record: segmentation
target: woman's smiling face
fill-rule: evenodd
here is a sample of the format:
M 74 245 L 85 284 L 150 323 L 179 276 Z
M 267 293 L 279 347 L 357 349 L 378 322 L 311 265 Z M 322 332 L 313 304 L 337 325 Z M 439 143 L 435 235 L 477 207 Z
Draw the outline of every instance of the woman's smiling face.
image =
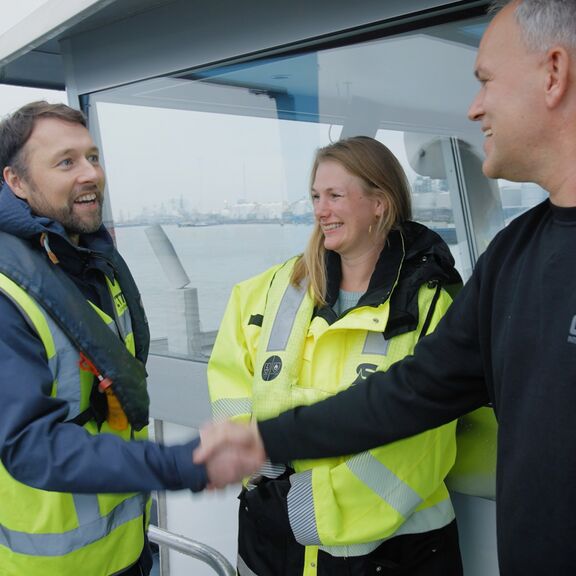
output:
M 365 253 L 374 249 L 375 239 L 370 233 L 371 228 L 382 215 L 383 210 L 382 201 L 375 197 L 368 196 L 365 192 L 362 180 L 349 172 L 338 162 L 331 160 L 324 160 L 319 163 L 315 175 L 311 193 L 315 217 L 321 228 L 325 238 L 324 245 L 326 249 L 336 252 L 341 256 L 351 258 L 361 256 Z

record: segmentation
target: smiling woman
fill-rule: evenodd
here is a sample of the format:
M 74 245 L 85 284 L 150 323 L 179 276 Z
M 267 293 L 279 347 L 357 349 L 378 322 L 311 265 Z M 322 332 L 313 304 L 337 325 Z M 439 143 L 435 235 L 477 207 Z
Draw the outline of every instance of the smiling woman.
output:
M 452 301 L 445 287 L 460 281 L 449 248 L 438 235 L 424 226 L 411 221 L 410 192 L 403 169 L 389 149 L 374 138 L 359 136 L 341 140 L 317 150 L 313 166 L 311 192 L 315 223 L 305 254 L 291 259 L 235 286 L 208 364 L 208 380 L 215 417 L 268 419 L 291 407 L 316 403 L 366 378 L 370 372 L 383 371 L 411 352 L 419 339 L 433 329 Z M 455 458 L 455 422 L 422 436 L 345 458 L 292 462 L 290 466 L 265 465 L 240 494 L 238 554 L 238 574 L 330 575 L 363 574 L 393 566 L 407 576 L 460 576 L 462 572 L 454 513 L 444 480 Z M 318 568 L 313 571 L 304 570 L 307 562 Z

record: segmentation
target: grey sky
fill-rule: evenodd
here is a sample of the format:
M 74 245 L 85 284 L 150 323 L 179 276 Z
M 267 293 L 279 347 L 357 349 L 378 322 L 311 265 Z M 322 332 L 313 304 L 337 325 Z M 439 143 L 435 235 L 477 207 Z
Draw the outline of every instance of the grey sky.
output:
M 49 90 L 27 88 L 11 86 L 0 84 L 0 116 L 5 116 L 30 101 L 44 99 L 53 102 L 66 102 L 66 96 L 64 92 Z

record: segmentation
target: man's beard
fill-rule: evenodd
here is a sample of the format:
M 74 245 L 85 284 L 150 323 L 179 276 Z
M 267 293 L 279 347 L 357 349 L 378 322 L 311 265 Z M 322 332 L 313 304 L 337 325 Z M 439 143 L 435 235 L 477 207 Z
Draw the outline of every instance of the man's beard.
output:
M 65 207 L 56 208 L 47 203 L 45 198 L 35 187 L 32 195 L 28 201 L 33 213 L 40 216 L 46 217 L 60 223 L 69 235 L 86 234 L 96 232 L 102 224 L 103 195 L 95 186 L 90 186 L 86 190 L 82 190 L 82 193 L 88 193 L 92 192 L 96 194 L 97 208 L 91 216 L 85 214 L 83 218 L 74 212 L 74 201 L 71 200 Z

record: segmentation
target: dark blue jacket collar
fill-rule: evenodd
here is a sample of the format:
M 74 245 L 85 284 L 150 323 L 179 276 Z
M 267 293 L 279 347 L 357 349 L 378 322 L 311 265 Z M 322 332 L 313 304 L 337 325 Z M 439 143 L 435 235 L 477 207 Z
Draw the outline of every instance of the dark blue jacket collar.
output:
M 34 215 L 26 202 L 18 198 L 5 183 L 0 190 L 0 230 L 25 241 L 32 250 L 39 252 L 45 251 L 39 240 L 43 232 L 48 235 L 50 248 L 59 258 L 59 267 L 69 276 L 86 298 L 91 299 L 98 305 L 104 306 L 101 298 L 94 297 L 101 282 L 96 281 L 91 271 L 97 270 L 105 274 L 112 280 L 117 275 L 128 302 L 136 338 L 137 356 L 145 361 L 148 352 L 149 334 L 147 322 L 142 306 L 140 294 L 124 261 L 118 253 L 110 235 L 103 225 L 94 233 L 80 235 L 80 246 L 73 245 L 61 224 L 48 218 Z M 108 291 L 104 284 L 103 289 L 108 298 Z

